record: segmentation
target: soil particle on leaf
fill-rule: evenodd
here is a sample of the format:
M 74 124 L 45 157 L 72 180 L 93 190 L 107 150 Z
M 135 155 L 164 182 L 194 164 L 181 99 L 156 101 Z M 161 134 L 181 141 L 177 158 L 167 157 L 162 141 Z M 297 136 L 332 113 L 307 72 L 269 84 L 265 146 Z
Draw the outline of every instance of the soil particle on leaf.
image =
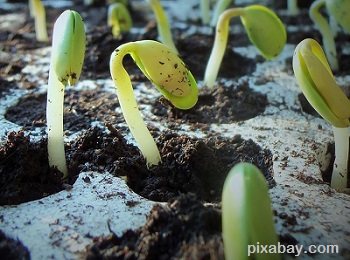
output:
M 95 243 L 88 251 L 87 259 L 91 260 L 96 259 L 223 259 L 223 245 L 221 233 L 221 215 L 220 210 L 213 206 L 205 206 L 196 199 L 195 195 L 191 194 L 182 195 L 169 201 L 169 203 L 163 205 L 159 204 L 155 205 L 147 217 L 146 224 L 142 227 L 135 230 L 127 230 L 121 237 L 113 233 L 107 237 L 99 237 L 95 239 Z

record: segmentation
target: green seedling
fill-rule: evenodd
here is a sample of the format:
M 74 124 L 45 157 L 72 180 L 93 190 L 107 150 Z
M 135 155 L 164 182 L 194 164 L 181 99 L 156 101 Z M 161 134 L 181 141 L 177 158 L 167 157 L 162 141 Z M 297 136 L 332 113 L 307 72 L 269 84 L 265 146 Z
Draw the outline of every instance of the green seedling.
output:
M 124 4 L 120 3 L 113 3 L 115 4 L 111 4 L 108 8 L 108 16 L 107 21 L 108 25 L 112 27 L 112 33 L 114 38 L 116 38 L 123 32 L 127 32 L 131 29 L 132 25 L 132 20 L 129 12 L 127 8 Z
M 296 79 L 300 88 L 308 101 L 321 116 L 333 126 L 333 130 L 335 143 L 335 158 L 332 175 L 331 186 L 336 189 L 343 189 L 347 187 L 347 183 L 349 152 L 350 101 L 339 86 L 336 83 L 329 64 L 321 46 L 314 39 L 305 39 L 296 46 L 293 58 L 293 68 Z
M 333 71 L 339 71 L 339 63 L 337 57 L 337 52 L 335 44 L 334 36 L 337 32 L 332 31 L 332 29 L 326 18 L 321 14 L 320 9 L 325 6 L 328 13 L 332 19 L 342 27 L 345 32 L 350 33 L 350 0 L 316 0 L 311 4 L 309 11 L 310 18 L 311 18 L 318 28 L 322 36 L 324 50 L 330 65 Z
M 49 40 L 47 32 L 46 23 L 46 14 L 45 9 L 41 1 L 42 0 L 29 0 L 29 6 L 30 16 L 34 19 L 35 25 L 36 39 L 39 41 L 44 42 L 48 42 Z
M 234 8 L 226 10 L 220 16 L 216 28 L 214 44 L 206 69 L 204 79 L 204 83 L 207 87 L 212 88 L 216 80 L 223 56 L 226 48 L 229 30 L 229 22 L 232 17 L 240 17 L 243 24 L 248 34 L 249 39 L 266 59 L 272 59 L 278 56 L 284 47 L 286 40 L 286 31 L 284 25 L 275 13 L 266 7 L 259 5 L 251 5 L 243 8 Z
M 157 28 L 159 36 L 160 41 L 171 49 L 174 53 L 178 54 L 178 51 L 175 45 L 173 40 L 171 31 L 166 14 L 160 2 L 160 0 L 147 0 L 147 1 L 151 6 L 156 18 L 157 24 Z
M 251 163 L 237 163 L 230 171 L 225 181 L 222 194 L 222 228 L 224 248 L 225 259 L 251 259 L 252 255 L 250 255 L 249 246 L 258 244 L 266 246 L 277 245 L 278 241 L 277 235 L 275 231 L 271 203 L 269 195 L 267 183 L 261 171 Z M 280 255 L 276 253 L 274 254 L 263 253 L 261 254 L 254 254 L 254 259 L 261 260 L 280 259 Z
M 116 88 L 118 98 L 124 117 L 135 140 L 143 155 L 146 160 L 148 166 L 156 165 L 162 160 L 155 142 L 147 128 L 142 118 L 135 99 L 130 78 L 123 65 L 123 59 L 125 55 L 129 54 L 143 73 L 155 86 L 162 94 L 167 99 L 176 107 L 182 109 L 188 109 L 194 106 L 198 99 L 198 91 L 197 84 L 193 76 L 184 63 L 173 50 L 161 43 L 150 40 L 142 40 L 144 41 L 131 42 L 121 45 L 112 53 L 110 61 L 110 72 Z
M 299 10 L 297 2 L 297 0 L 287 0 L 287 10 L 289 15 L 298 15 L 300 11 Z
M 212 19 L 210 19 L 210 0 L 202 0 L 200 1 L 201 19 L 203 24 L 207 25 L 209 24 L 214 27 L 217 23 L 218 19 L 220 15 L 229 5 L 231 1 L 233 2 L 235 1 L 229 0 L 221 0 L 217 1 L 214 8 L 213 13 Z
M 202 24 L 204 24 L 206 25 L 210 23 L 210 0 L 200 0 L 200 6 L 201 18 Z
M 219 18 L 219 17 L 227 8 L 230 4 L 230 2 L 234 3 L 234 1 L 230 0 L 218 0 L 214 8 L 212 18 L 210 24 L 211 26 L 215 27 Z
M 48 151 L 49 163 L 51 167 L 56 167 L 64 174 L 63 179 L 68 178 L 68 172 L 66 164 L 63 135 L 63 110 L 65 86 L 68 84 L 72 87 L 78 81 L 81 73 L 85 52 L 85 31 L 83 22 L 81 16 L 76 11 L 66 10 L 57 18 L 53 30 L 52 50 L 48 83 L 47 98 L 47 106 L 46 113 L 48 132 Z

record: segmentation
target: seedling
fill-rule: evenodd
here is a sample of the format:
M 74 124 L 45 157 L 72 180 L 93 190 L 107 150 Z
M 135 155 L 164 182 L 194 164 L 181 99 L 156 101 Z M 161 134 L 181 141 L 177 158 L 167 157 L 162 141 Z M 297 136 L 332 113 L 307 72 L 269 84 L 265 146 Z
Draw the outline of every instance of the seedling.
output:
M 114 38 L 117 38 L 122 32 L 126 32 L 130 30 L 132 26 L 132 20 L 129 12 L 127 8 L 124 4 L 117 2 L 118 3 L 111 4 L 108 8 L 108 16 L 107 21 L 108 25 L 112 27 L 112 33 Z
M 318 28 L 322 36 L 324 50 L 330 65 L 333 71 L 339 71 L 339 65 L 337 57 L 337 52 L 335 44 L 334 35 L 337 33 L 332 31 L 331 27 L 325 17 L 323 17 L 320 11 L 321 7 L 325 6 L 329 14 L 335 21 L 337 23 L 342 27 L 345 32 L 350 33 L 350 0 L 315 0 L 310 7 L 309 12 L 310 17 L 314 22 Z
M 220 16 L 216 28 L 214 44 L 206 69 L 204 79 L 205 85 L 212 89 L 216 80 L 221 62 L 223 58 L 226 47 L 229 30 L 229 22 L 232 17 L 240 17 L 243 24 L 248 34 L 249 39 L 266 59 L 272 59 L 279 55 L 283 48 L 286 42 L 286 31 L 284 25 L 275 13 L 266 7 L 259 5 L 251 5 L 243 8 L 234 8 L 226 10 Z
M 237 163 L 230 171 L 225 181 L 222 194 L 222 228 L 224 248 L 225 259 L 251 259 L 252 256 L 249 256 L 249 245 L 254 245 L 258 244 L 266 246 L 277 245 L 278 241 L 277 235 L 275 231 L 271 203 L 269 195 L 267 183 L 261 171 L 251 163 Z M 267 252 L 262 254 L 255 254 L 253 258 L 259 260 L 264 259 L 280 259 L 280 255 L 276 253 L 274 254 L 268 254 Z
M 125 55 L 129 54 L 143 73 L 168 100 L 176 107 L 182 109 L 188 109 L 194 106 L 198 99 L 198 91 L 197 84 L 193 76 L 184 63 L 173 50 L 161 43 L 150 40 L 142 40 L 144 41 L 131 42 L 121 45 L 112 53 L 110 61 L 110 70 L 116 89 L 118 98 L 124 117 L 135 140 L 143 155 L 146 160 L 148 166 L 156 165 L 162 160 L 155 142 L 147 128 L 142 118 L 135 99 L 130 78 L 123 65 L 123 59 Z
M 201 0 L 200 3 L 200 7 L 201 17 L 202 23 L 206 25 L 210 23 L 210 0 Z
M 211 26 L 215 27 L 219 18 L 219 17 L 227 8 L 230 4 L 231 1 L 233 2 L 235 1 L 230 0 L 218 0 L 214 8 L 212 18 L 210 24 Z
M 289 15 L 295 15 L 299 14 L 300 11 L 298 7 L 297 0 L 287 0 L 287 10 Z
M 339 86 L 336 83 L 330 67 L 321 46 L 314 39 L 305 39 L 296 46 L 293 58 L 293 68 L 296 79 L 300 88 L 308 101 L 322 117 L 332 125 L 333 129 L 335 144 L 335 158 L 332 175 L 331 186 L 336 189 L 343 189 L 347 187 L 347 183 L 349 152 L 350 101 Z
M 157 23 L 157 28 L 159 36 L 160 41 L 171 49 L 174 53 L 178 54 L 178 51 L 173 41 L 171 30 L 168 21 L 166 14 L 160 2 L 160 0 L 147 0 L 151 6 L 155 15 Z
M 47 108 L 46 112 L 48 132 L 48 151 L 49 163 L 51 167 L 56 167 L 64 174 L 63 179 L 68 178 L 68 172 L 66 164 L 63 135 L 63 110 L 65 86 L 68 84 L 72 87 L 78 81 L 81 73 L 85 52 L 85 31 L 83 22 L 81 16 L 76 11 L 66 10 L 59 16 L 54 25 L 53 34 L 51 59 L 48 83 L 47 98 Z
M 30 15 L 33 19 L 34 17 L 35 26 L 36 38 L 38 41 L 45 42 L 49 41 L 46 25 L 46 14 L 45 9 L 41 1 L 42 0 L 29 0 L 29 7 Z

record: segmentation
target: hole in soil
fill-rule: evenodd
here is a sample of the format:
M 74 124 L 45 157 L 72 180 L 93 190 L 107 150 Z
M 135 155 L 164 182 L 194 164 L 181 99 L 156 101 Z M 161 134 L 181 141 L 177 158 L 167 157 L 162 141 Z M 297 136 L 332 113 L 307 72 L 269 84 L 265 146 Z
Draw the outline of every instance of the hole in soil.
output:
M 87 258 L 88 260 L 120 257 L 122 259 L 224 259 L 220 209 L 211 205 L 205 206 L 200 202 L 196 198 L 193 194 L 179 196 L 176 200 L 172 200 L 169 204 L 162 205 L 157 203 L 147 216 L 146 224 L 139 228 L 134 230 L 128 230 L 119 237 L 113 233 L 107 237 L 102 236 L 95 239 L 95 243 L 89 248 Z
M 240 84 L 227 87 L 219 86 L 212 89 L 204 88 L 200 89 L 198 103 L 192 109 L 186 110 L 182 110 L 169 106 L 165 106 L 160 102 L 156 102 L 153 106 L 152 112 L 156 115 L 166 118 L 170 121 L 178 120 L 191 122 L 192 123 L 229 123 L 246 120 L 255 117 L 260 114 L 263 113 L 268 103 L 266 95 L 260 93 L 250 89 L 247 82 L 241 82 Z
M 88 129 L 93 121 L 102 121 L 109 120 L 115 122 L 124 122 L 123 117 L 115 112 L 115 109 L 119 104 L 115 94 L 107 92 L 103 92 L 94 90 L 80 91 L 75 91 L 71 89 L 66 91 L 64 109 L 64 130 L 67 130 L 75 132 L 84 129 Z M 46 127 L 46 94 L 33 94 L 20 99 L 17 104 L 7 109 L 5 116 L 6 119 L 20 126 L 25 130 L 35 130 L 35 127 Z
M 0 149 L 0 205 L 12 205 L 34 200 L 39 199 L 48 195 L 53 194 L 62 190 L 61 173 L 55 169 L 50 170 L 47 155 L 47 143 L 45 140 L 35 143 L 31 143 L 29 137 L 24 135 L 23 130 L 17 133 L 15 132 L 10 133 L 6 142 Z
M 151 200 L 158 201 L 167 201 L 183 193 L 195 193 L 200 200 L 213 202 L 221 200 L 222 185 L 231 167 L 239 162 L 250 162 L 256 165 L 264 174 L 271 186 L 275 183 L 271 175 L 272 171 L 272 153 L 268 150 L 262 149 L 251 140 L 244 140 L 238 135 L 232 138 L 228 139 L 217 137 L 212 137 L 204 139 L 191 138 L 184 135 L 179 136 L 170 132 L 166 132 L 159 135 L 157 139 L 158 146 L 162 157 L 162 163 L 158 166 L 147 168 L 143 158 L 137 157 L 135 161 L 121 162 L 116 162 L 116 169 L 115 174 L 120 176 L 122 172 L 126 176 L 129 187 L 142 196 Z

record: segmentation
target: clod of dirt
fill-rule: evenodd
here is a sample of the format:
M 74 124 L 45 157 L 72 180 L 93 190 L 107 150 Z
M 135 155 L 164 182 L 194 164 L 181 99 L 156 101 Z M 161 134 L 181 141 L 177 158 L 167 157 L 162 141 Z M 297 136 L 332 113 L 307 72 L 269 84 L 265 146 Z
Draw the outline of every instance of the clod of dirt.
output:
M 2 259 L 14 259 L 29 260 L 30 258 L 30 254 L 28 248 L 26 248 L 20 241 L 7 237 L 0 229 L 0 254 Z
M 9 134 L 7 142 L 0 149 L 0 205 L 17 204 L 38 199 L 58 192 L 63 189 L 61 180 L 62 176 L 62 173 L 55 169 L 50 169 L 48 162 L 47 151 L 47 145 L 44 141 L 37 143 L 31 143 L 29 136 L 25 136 L 23 131 L 16 132 L 12 132 Z
M 126 231 L 120 238 L 113 233 L 108 237 L 99 237 L 95 239 L 95 244 L 89 249 L 87 258 L 88 260 L 101 259 L 224 259 L 221 231 L 221 214 L 219 210 L 213 206 L 205 206 L 197 200 L 192 193 L 187 195 L 182 195 L 175 199 L 171 200 L 168 204 L 162 205 L 156 204 L 147 217 L 146 224 L 139 229 Z
M 220 201 L 223 183 L 230 169 L 237 163 L 242 161 L 254 163 L 263 173 L 271 186 L 275 183 L 271 176 L 272 170 L 272 153 L 268 150 L 262 149 L 251 140 L 244 140 L 238 135 L 230 139 L 216 137 L 204 139 L 193 138 L 183 135 L 178 135 L 171 132 L 164 132 L 157 138 L 157 142 L 163 162 L 157 166 L 147 168 L 144 159 L 139 156 L 132 158 L 126 158 L 114 162 L 115 166 L 115 170 L 114 174 L 120 176 L 120 173 L 125 173 L 128 186 L 141 196 L 156 201 L 166 201 L 177 196 L 182 193 L 195 193 L 198 197 L 204 201 Z

